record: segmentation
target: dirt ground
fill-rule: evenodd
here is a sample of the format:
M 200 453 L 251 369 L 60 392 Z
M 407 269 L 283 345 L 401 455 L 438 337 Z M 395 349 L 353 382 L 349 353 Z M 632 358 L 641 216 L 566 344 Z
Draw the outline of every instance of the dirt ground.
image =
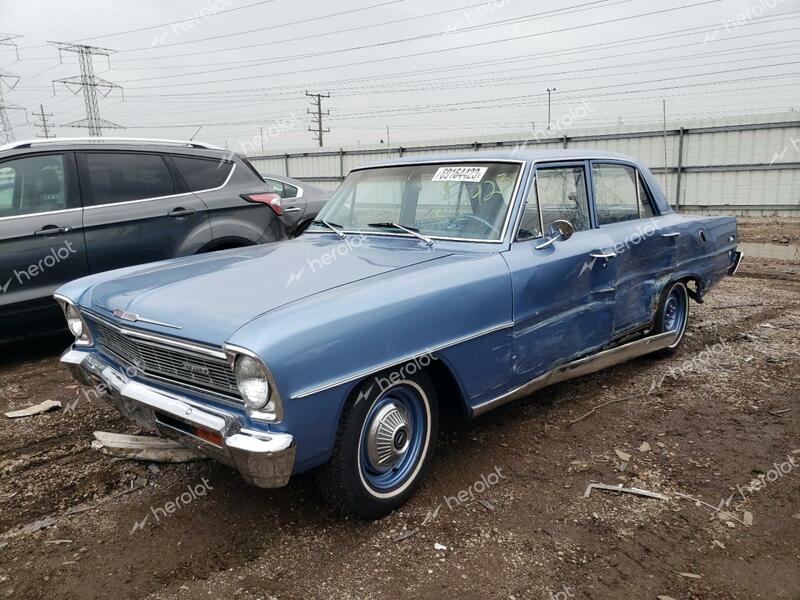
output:
M 299 599 L 314 598 L 693 599 L 800 599 L 800 380 L 800 264 L 749 259 L 737 277 L 727 279 L 700 305 L 693 305 L 688 336 L 677 355 L 666 359 L 644 358 L 541 391 L 440 436 L 434 468 L 420 491 L 402 510 L 372 524 L 344 519 L 324 505 L 308 476 L 297 477 L 285 489 L 261 490 L 247 486 L 233 471 L 209 461 L 172 465 L 115 461 L 90 448 L 93 430 L 136 431 L 102 401 L 86 399 L 56 359 L 67 340 L 56 339 L 25 348 L 4 349 L 0 364 L 0 409 L 19 409 L 46 399 L 63 401 L 63 409 L 22 420 L 0 419 L 0 598 L 183 598 Z M 666 500 L 599 491 L 583 496 L 591 482 L 640 488 L 665 494 Z M 179 507 L 169 515 L 164 509 L 170 501 Z
M 783 221 L 762 219 L 754 220 L 739 220 L 738 225 L 738 229 L 741 240 L 753 243 L 771 243 L 784 245 L 791 244 L 795 245 L 800 244 L 800 221 Z

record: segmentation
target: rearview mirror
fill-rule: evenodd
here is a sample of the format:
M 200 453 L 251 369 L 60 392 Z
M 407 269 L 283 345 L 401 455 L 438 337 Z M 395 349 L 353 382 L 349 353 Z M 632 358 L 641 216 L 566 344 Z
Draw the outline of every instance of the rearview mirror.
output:
M 569 240 L 575 232 L 573 225 L 568 220 L 555 220 L 550 227 L 549 238 L 543 243 L 535 247 L 538 250 L 545 249 L 553 245 L 559 239 L 563 241 Z

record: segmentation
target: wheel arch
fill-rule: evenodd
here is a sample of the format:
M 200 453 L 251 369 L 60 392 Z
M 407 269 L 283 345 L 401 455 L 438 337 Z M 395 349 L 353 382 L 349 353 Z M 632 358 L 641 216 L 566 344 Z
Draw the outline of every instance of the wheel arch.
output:
M 216 239 L 203 246 L 198 252 L 197 254 L 215 251 L 242 247 L 255 245 L 253 242 L 245 238 L 233 236 L 229 236 Z

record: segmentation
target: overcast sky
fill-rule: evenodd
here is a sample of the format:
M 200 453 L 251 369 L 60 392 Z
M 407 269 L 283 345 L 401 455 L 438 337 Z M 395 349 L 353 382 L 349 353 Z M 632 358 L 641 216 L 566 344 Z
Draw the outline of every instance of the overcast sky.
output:
M 0 73 L 21 78 L 14 89 L 2 86 L 6 104 L 28 108 L 30 125 L 21 110 L 8 111 L 18 140 L 36 136 L 33 113 L 42 103 L 59 136 L 86 135 L 86 130 L 64 126 L 85 116 L 83 95 L 51 81 L 79 74 L 76 54 L 59 52 L 49 41 L 76 42 L 116 50 L 111 56 L 94 56 L 95 75 L 121 86 L 99 100 L 101 117 L 125 127 L 103 134 L 188 139 L 202 125 L 196 139 L 260 154 L 260 131 L 263 126 L 266 154 L 313 146 L 305 91 L 332 95 L 324 103 L 327 148 L 386 142 L 388 126 L 390 144 L 488 134 L 541 133 L 547 122 L 547 88 L 552 88 L 552 127 L 575 121 L 574 127 L 659 122 L 665 97 L 670 120 L 800 110 L 800 0 L 563 0 L 547 3 L 519 0 L 439 0 L 343 0 L 334 3 L 310 0 L 143 0 L 125 3 L 111 0 L 0 0 L 0 33 L 17 35 L 19 61 L 13 46 L 0 46 Z

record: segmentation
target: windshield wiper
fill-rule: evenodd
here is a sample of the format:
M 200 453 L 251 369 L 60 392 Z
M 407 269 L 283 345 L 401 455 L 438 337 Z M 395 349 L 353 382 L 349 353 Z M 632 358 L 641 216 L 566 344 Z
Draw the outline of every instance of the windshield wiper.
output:
M 321 225 L 328 228 L 334 232 L 341 238 L 346 238 L 346 234 L 344 234 L 339 228 L 343 226 L 336 224 L 330 223 L 324 220 L 314 220 L 310 223 L 317 225 Z
M 412 235 L 425 242 L 428 246 L 432 246 L 435 242 L 430 238 L 421 234 L 417 228 L 405 227 L 392 222 L 383 222 L 381 223 L 372 223 L 368 224 L 369 227 L 378 228 L 392 228 L 404 231 Z

